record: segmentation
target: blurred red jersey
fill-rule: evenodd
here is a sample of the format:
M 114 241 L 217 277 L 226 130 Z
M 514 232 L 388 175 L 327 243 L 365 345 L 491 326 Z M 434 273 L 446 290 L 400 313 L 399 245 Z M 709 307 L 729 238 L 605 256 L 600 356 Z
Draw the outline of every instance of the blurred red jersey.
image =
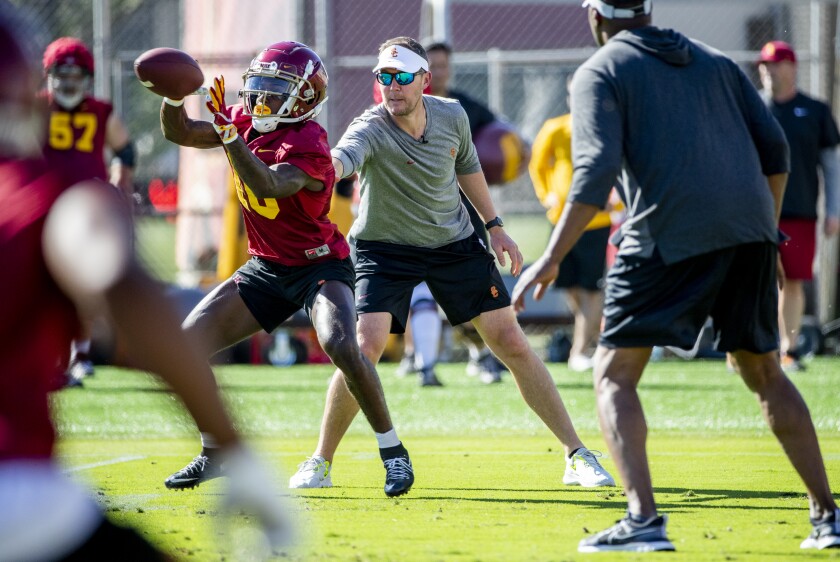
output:
M 251 128 L 251 117 L 243 114 L 243 106 L 238 105 L 231 107 L 233 120 L 239 134 L 258 158 L 269 166 L 280 163 L 291 164 L 325 185 L 320 193 L 302 189 L 294 195 L 280 199 L 265 199 L 256 197 L 252 190 L 233 172 L 238 197 L 241 205 L 249 243 L 249 253 L 288 266 L 302 266 L 325 260 L 346 258 L 349 254 L 349 246 L 337 227 L 327 218 L 335 179 L 326 131 L 315 120 L 279 126 L 275 131 L 261 135 Z
M 46 267 L 42 252 L 42 230 L 46 214 L 66 183 L 45 172 L 44 161 L 18 161 L 0 160 L 0 245 L 0 260 L 7 272 L 0 276 L 0 395 L 0 460 L 14 458 L 43 458 L 51 455 L 55 436 L 49 413 L 48 392 L 53 389 L 63 373 L 71 340 L 78 328 L 78 319 L 74 306 L 55 284 Z
M 72 112 L 62 108 L 47 96 L 49 115 L 47 142 L 44 151 L 45 156 L 50 164 L 66 171 L 70 183 L 96 178 L 108 182 L 109 177 L 104 157 L 107 123 L 113 108 L 110 103 L 88 96 Z

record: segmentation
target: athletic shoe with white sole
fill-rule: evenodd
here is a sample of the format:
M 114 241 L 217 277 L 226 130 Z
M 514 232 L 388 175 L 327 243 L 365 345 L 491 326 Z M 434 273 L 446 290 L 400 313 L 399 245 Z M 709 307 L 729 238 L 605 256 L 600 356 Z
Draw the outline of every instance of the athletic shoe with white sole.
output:
M 567 485 L 579 485 L 583 487 L 592 487 L 615 486 L 615 482 L 612 476 L 603 468 L 597 458 L 603 455 L 597 451 L 592 451 L 585 448 L 581 448 L 574 452 L 571 458 L 566 458 L 566 467 L 562 482 Z
M 811 534 L 800 545 L 800 549 L 815 549 L 840 548 L 840 509 L 836 509 L 822 520 L 811 520 L 813 527 Z
M 300 464 L 297 471 L 289 480 L 289 488 L 295 489 L 312 488 L 327 488 L 332 487 L 331 474 L 331 463 L 320 456 L 307 457 L 307 460 Z
M 674 551 L 675 547 L 668 539 L 666 533 L 667 515 L 655 516 L 643 522 L 636 522 L 628 515 L 613 526 L 579 542 L 578 551 L 584 553 L 618 551 L 642 552 L 665 551 Z
M 221 464 L 206 456 L 200 454 L 193 459 L 189 464 L 179 471 L 169 476 L 164 483 L 167 489 L 184 489 L 193 488 L 202 483 L 225 475 Z

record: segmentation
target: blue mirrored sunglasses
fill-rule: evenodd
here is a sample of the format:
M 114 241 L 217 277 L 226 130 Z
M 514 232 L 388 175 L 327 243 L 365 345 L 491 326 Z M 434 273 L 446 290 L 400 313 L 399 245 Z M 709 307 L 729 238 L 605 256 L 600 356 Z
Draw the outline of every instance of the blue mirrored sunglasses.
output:
M 376 73 L 376 78 L 379 83 L 385 86 L 390 86 L 393 80 L 396 80 L 397 84 L 404 86 L 412 83 L 417 75 L 424 73 L 422 70 L 415 73 L 403 72 L 390 73 L 381 71 Z

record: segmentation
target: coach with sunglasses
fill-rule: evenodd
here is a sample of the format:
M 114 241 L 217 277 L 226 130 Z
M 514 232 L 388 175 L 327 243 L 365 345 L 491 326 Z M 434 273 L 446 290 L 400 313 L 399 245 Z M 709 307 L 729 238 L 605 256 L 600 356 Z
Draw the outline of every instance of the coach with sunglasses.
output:
M 459 185 L 486 223 L 491 247 L 503 268 L 509 262 L 512 275 L 519 275 L 523 259 L 516 243 L 507 235 L 495 209 L 472 141 L 467 114 L 456 100 L 422 94 L 431 79 L 426 51 L 416 40 L 400 36 L 382 44 L 374 71 L 384 101 L 354 120 L 331 153 L 337 178 L 359 173 L 361 187 L 359 213 L 350 233 L 356 244 L 356 307 L 359 314 L 358 337 L 362 351 L 374 364 L 381 358 L 389 333 L 404 333 L 413 288 L 423 280 L 453 325 L 471 321 L 490 349 L 509 367 L 526 402 L 560 440 L 568 455 L 563 483 L 590 486 L 615 485 L 612 478 L 580 441 L 549 372 L 529 344 L 513 313 L 510 297 L 491 253 L 475 233 L 459 194 Z M 336 448 L 359 408 L 338 371 L 329 388 L 322 432 L 314 457 L 331 462 Z

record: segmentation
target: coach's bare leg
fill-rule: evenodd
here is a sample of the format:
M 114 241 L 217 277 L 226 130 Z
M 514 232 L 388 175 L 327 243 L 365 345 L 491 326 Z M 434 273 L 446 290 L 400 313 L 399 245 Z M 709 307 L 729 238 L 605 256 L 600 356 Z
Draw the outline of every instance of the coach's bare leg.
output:
M 651 352 L 651 348 L 630 348 L 608 349 L 599 345 L 595 355 L 594 380 L 601 429 L 612 457 L 619 471 L 627 498 L 630 513 L 644 517 L 650 517 L 656 514 L 656 510 L 646 450 L 647 427 L 642 407 L 636 389 Z
M 348 387 L 344 373 L 337 369 L 328 387 L 324 414 L 322 420 L 318 444 L 313 456 L 320 456 L 331 462 L 340 442 L 359 410 L 359 404 Z M 372 366 L 377 364 L 385 348 L 391 324 L 391 315 L 387 313 L 368 313 L 359 315 L 357 326 L 357 339 L 362 353 Z M 373 428 L 380 433 L 385 432 Z
M 574 450 L 584 446 L 578 436 L 553 380 L 544 364 L 530 346 L 523 331 L 517 322 L 512 307 L 505 308 L 483 313 L 472 321 L 484 341 L 490 349 L 510 370 L 525 401 L 560 441 L 568 455 Z
M 741 350 L 732 353 L 743 379 L 749 388 L 756 394 L 766 420 L 808 490 L 812 518 L 820 518 L 837 508 L 830 489 L 818 441 L 808 408 L 794 384 L 789 380 L 782 370 L 775 352 L 756 354 Z
M 796 349 L 803 316 L 805 303 L 803 283 L 799 280 L 786 279 L 779 295 L 780 315 L 780 347 L 783 354 Z

